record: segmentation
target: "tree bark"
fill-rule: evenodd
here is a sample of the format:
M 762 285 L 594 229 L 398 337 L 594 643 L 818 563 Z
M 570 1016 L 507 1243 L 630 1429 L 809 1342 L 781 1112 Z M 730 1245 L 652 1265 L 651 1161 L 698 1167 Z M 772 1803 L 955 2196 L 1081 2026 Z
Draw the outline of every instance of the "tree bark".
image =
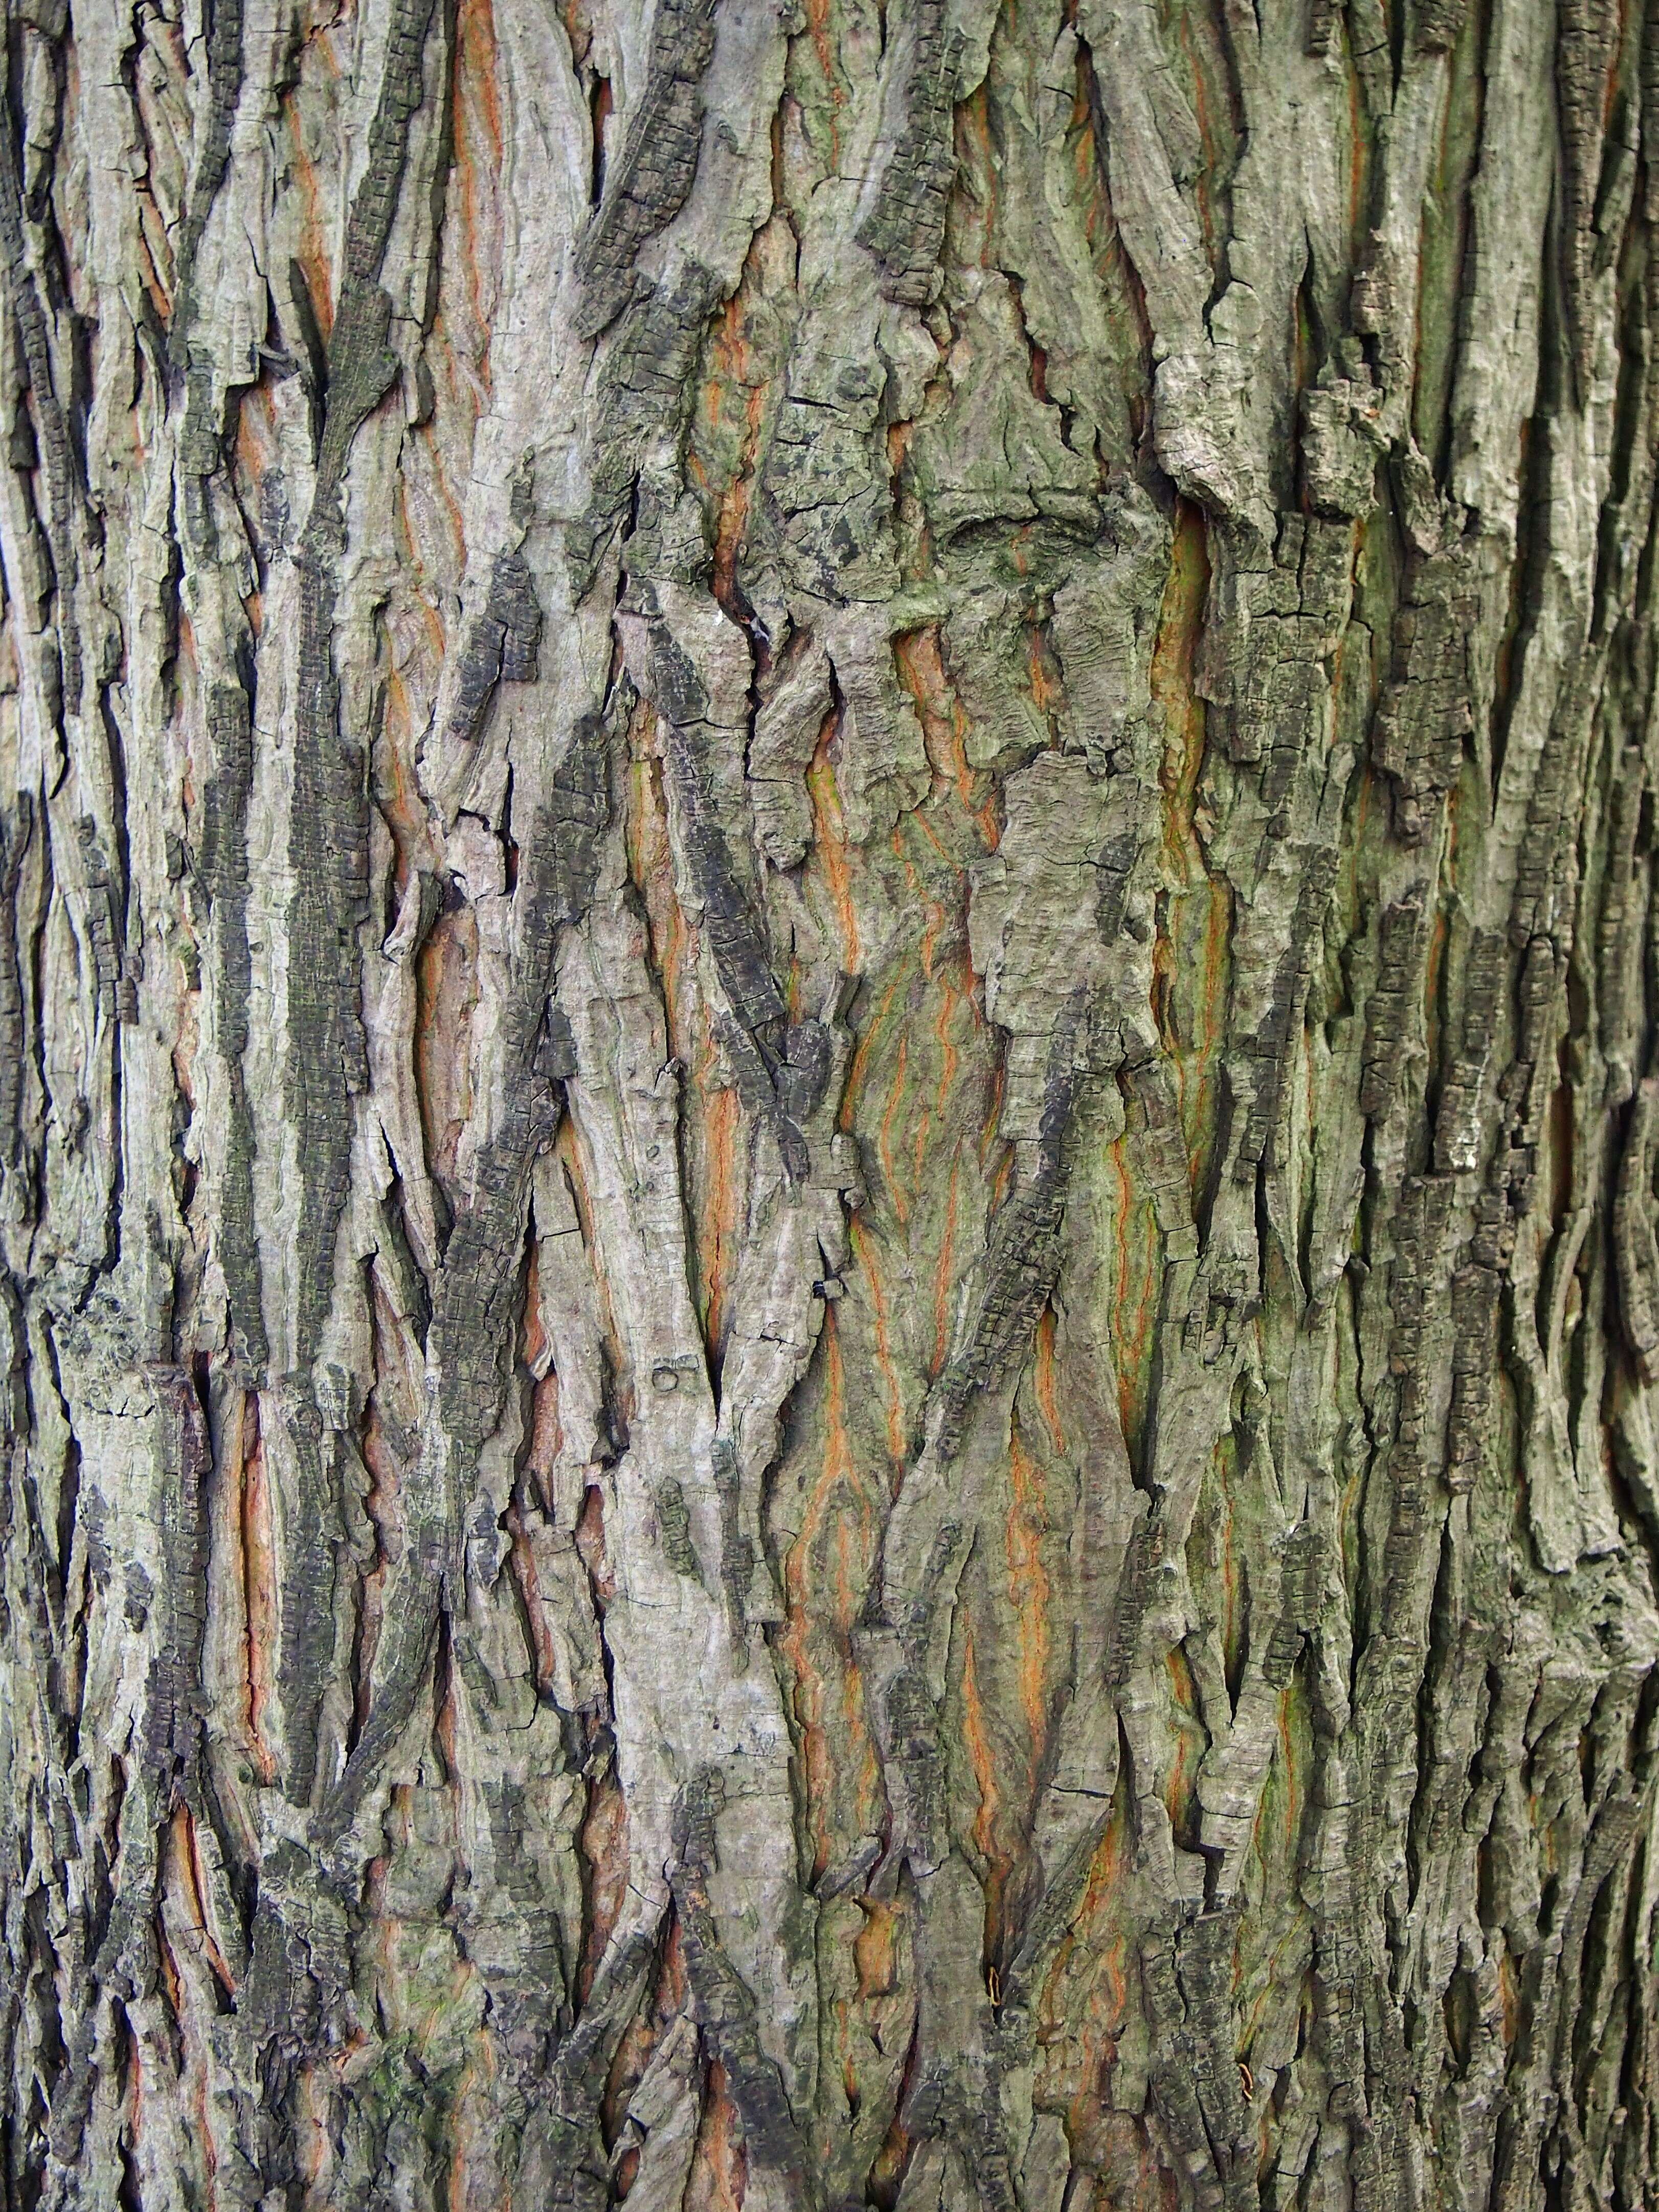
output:
M 0 136 L 0 1182 L 3 1585 L 0 1619 L 0 2148 L 5 2209 L 924 2212 L 1658 2206 L 1659 1322 L 1655 476 L 1659 444 L 1659 15 L 1632 0 L 10 0 Z

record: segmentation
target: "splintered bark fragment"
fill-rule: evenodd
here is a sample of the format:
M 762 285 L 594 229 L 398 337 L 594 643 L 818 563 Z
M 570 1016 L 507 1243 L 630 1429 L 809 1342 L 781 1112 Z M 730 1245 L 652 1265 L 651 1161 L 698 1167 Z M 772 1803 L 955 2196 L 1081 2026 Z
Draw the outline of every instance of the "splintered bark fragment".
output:
M 1653 1175 L 1656 1143 L 1659 1141 L 1659 1081 L 1650 1076 L 1640 1085 L 1632 1102 L 1619 1167 L 1613 1222 L 1613 1239 L 1617 1259 L 1620 1316 L 1626 1340 L 1644 1382 L 1659 1376 L 1659 1238 L 1656 1235 Z
M 246 0 L 215 0 L 210 12 L 207 63 L 208 93 L 199 150 L 175 258 L 176 281 L 168 344 L 174 358 L 187 368 L 189 334 L 194 318 L 193 281 L 198 254 L 231 158 L 232 131 L 242 85 L 245 56 Z
M 1376 714 L 1371 741 L 1374 759 L 1393 781 L 1395 831 L 1406 846 L 1419 845 L 1429 833 L 1429 807 L 1456 784 L 1472 721 L 1472 679 L 1467 656 L 1475 602 L 1467 594 L 1464 550 L 1455 544 L 1443 551 L 1414 558 L 1403 603 L 1395 618 L 1391 664 Z
M 715 48 L 713 0 L 655 0 L 647 82 L 630 120 L 622 151 L 607 178 L 604 199 L 580 244 L 576 265 L 585 292 L 575 325 L 579 337 L 593 337 L 614 319 L 632 293 L 635 258 L 644 244 L 666 226 L 684 204 L 696 174 L 702 114 L 700 84 Z
M 1611 78 L 1620 37 L 1620 11 L 1611 0 L 1563 0 L 1557 24 L 1557 73 L 1559 88 L 1563 164 L 1564 214 L 1561 239 L 1572 366 L 1582 392 L 1590 374 L 1593 329 L 1589 297 L 1597 197 L 1601 183 Z
M 247 927 L 249 884 L 246 834 L 252 775 L 252 738 L 246 694 L 239 684 L 215 684 L 208 696 L 207 725 L 212 768 L 204 789 L 198 871 L 210 902 L 207 919 L 214 977 L 217 1048 L 225 1065 L 228 1095 L 225 1112 L 223 1184 L 218 1210 L 218 1254 L 225 1276 L 232 1325 L 246 1362 L 257 1371 L 268 1358 L 252 1184 L 252 1138 L 243 1063 L 247 1046 L 252 974 Z
M 25 854 L 35 829 L 35 808 L 32 794 L 23 791 L 0 814 L 0 1165 L 11 1171 L 21 1166 L 24 1085 L 25 1015 L 24 979 L 19 956 L 17 897 Z
M 63 702 L 70 712 L 79 712 L 82 702 L 82 648 L 76 594 L 79 568 L 76 538 L 77 473 L 46 313 L 25 228 L 17 158 L 9 114 L 0 134 L 0 262 L 3 262 L 5 289 L 27 390 L 46 495 L 45 532 L 56 597 L 55 641 Z M 8 589 L 15 598 L 21 579 L 15 575 Z
M 1397 1091 L 1419 1002 L 1420 964 L 1425 936 L 1425 919 L 1421 896 L 1414 894 L 1388 907 L 1379 924 L 1376 981 L 1366 1002 L 1365 1043 L 1359 1095 L 1360 1109 L 1373 1119 L 1382 1119 L 1388 1114 Z
M 966 1418 L 977 1395 L 1005 1380 L 1011 1359 L 1024 1356 L 1032 1331 L 1052 1291 L 1062 1255 L 1058 1234 L 1064 1211 L 1065 1137 L 1073 1096 L 1074 1075 L 1069 1064 L 1078 1019 L 1075 1012 L 1054 1039 L 1034 1166 L 1029 1180 L 994 1218 L 988 1243 L 984 1286 L 967 1342 L 946 1370 L 939 1388 L 936 1450 L 947 1462 L 960 1449 Z
M 521 555 L 514 551 L 496 556 L 483 608 L 470 630 L 462 659 L 454 706 L 447 731 L 452 742 L 470 743 L 477 737 L 495 687 L 501 681 L 521 683 L 534 680 L 542 617 L 529 569 Z
M 877 258 L 884 296 L 906 305 L 922 306 L 931 296 L 945 228 L 948 196 L 956 166 L 951 138 L 951 118 L 962 44 L 962 33 L 949 22 L 944 0 L 920 0 L 901 33 L 902 64 L 894 68 L 890 99 L 897 111 L 897 125 L 873 204 L 859 226 L 857 240 Z

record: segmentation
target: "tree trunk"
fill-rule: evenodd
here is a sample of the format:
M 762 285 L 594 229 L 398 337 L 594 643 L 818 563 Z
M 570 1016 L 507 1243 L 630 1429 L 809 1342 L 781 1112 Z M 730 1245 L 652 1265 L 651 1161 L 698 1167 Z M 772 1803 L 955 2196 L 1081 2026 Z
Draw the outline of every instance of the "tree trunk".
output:
M 1600 0 L 11 0 L 1 136 L 0 1370 L 4 1383 L 0 2151 L 5 2209 L 925 2212 L 1659 2206 L 1659 731 L 1654 728 L 1659 15 Z

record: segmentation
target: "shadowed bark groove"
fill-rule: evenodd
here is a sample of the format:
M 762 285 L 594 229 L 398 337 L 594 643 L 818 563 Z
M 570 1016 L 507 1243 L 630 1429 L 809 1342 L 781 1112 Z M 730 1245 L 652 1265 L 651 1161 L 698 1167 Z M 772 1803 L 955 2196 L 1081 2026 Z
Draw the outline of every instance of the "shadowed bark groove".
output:
M 1659 886 L 1655 884 L 1659 15 L 1652 0 L 16 0 L 0 55 L 0 2207 L 6 2212 L 540 2212 L 1634 2211 L 1659 2205 Z

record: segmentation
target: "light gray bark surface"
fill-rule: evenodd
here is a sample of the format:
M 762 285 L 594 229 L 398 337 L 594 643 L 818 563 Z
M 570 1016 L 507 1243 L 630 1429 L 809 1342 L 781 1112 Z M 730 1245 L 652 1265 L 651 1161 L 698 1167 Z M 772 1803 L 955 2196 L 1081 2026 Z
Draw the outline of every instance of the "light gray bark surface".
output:
M 6 2209 L 784 2212 L 1655 2207 L 1659 1313 L 1655 491 L 1659 16 L 1635 0 L 10 0 L 0 136 L 0 1371 L 5 1444 L 0 1626 L 0 2203 Z

